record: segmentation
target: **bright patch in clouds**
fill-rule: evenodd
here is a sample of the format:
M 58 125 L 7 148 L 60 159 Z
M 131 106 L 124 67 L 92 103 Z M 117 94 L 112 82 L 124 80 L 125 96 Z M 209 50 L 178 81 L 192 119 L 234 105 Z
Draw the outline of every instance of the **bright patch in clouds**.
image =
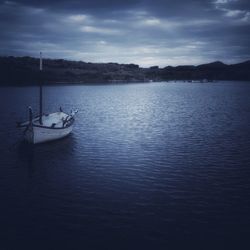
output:
M 161 21 L 159 19 L 153 18 L 151 19 L 147 19 L 144 21 L 145 25 L 153 26 L 157 26 L 161 24 Z
M 72 15 L 68 17 L 68 20 L 72 22 L 79 23 L 80 23 L 87 20 L 89 17 L 86 15 L 79 14 L 77 15 Z
M 94 33 L 106 35 L 116 35 L 120 34 L 120 31 L 118 30 L 106 28 L 99 27 L 89 26 L 83 26 L 79 29 L 83 32 L 90 33 Z

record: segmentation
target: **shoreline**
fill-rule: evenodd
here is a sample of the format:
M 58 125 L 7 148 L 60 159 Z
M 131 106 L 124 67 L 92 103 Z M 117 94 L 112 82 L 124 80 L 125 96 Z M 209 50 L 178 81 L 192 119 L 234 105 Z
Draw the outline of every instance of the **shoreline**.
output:
M 216 80 L 208 82 L 193 81 L 193 82 L 181 80 L 172 80 L 166 81 L 162 80 L 164 81 L 141 82 L 138 81 L 134 82 L 122 82 L 118 83 L 106 82 L 90 83 L 92 82 L 86 83 L 73 82 L 69 82 L 47 83 L 43 84 L 44 87 L 48 87 L 65 86 L 105 86 L 116 85 L 118 86 L 136 84 L 147 84 L 166 83 L 164 84 L 172 83 L 176 83 L 195 84 L 201 84 L 205 85 L 209 84 L 210 85 L 216 83 L 227 83 L 234 82 L 245 83 L 249 83 L 250 85 L 250 80 Z M 0 88 L 13 87 L 17 88 L 32 87 L 39 87 L 39 85 L 37 84 L 2 84 L 1 83 Z

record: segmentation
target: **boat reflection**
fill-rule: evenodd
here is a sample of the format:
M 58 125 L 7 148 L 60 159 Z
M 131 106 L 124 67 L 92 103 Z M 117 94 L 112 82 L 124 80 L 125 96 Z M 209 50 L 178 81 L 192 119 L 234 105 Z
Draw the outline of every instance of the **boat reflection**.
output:
M 17 147 L 17 166 L 23 168 L 27 168 L 30 172 L 34 172 L 37 169 L 41 167 L 46 166 L 49 161 L 50 165 L 53 161 L 63 160 L 64 157 L 68 158 L 74 151 L 76 143 L 76 140 L 73 134 L 71 134 L 66 137 L 59 140 L 34 145 L 27 142 L 25 140 L 21 141 Z

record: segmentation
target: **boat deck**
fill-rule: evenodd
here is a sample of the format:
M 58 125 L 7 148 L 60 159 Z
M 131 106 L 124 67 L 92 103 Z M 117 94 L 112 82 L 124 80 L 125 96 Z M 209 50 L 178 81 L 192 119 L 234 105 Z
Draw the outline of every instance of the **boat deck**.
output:
M 49 127 L 56 128 L 63 128 L 67 122 L 64 122 L 72 118 L 72 116 L 67 114 L 63 112 L 57 112 L 49 114 L 44 114 L 42 117 L 42 124 L 40 124 L 39 120 L 39 116 L 38 116 L 33 119 L 32 120 L 32 124 L 35 126 Z M 18 125 L 21 127 L 26 127 L 31 122 L 27 121 L 20 124 Z
M 69 117 L 70 117 L 69 115 L 63 112 L 56 112 L 47 115 L 43 115 L 42 118 L 42 126 L 51 127 L 53 127 L 52 126 L 56 128 L 61 127 L 63 127 L 64 121 Z M 40 125 L 39 120 L 39 118 L 37 118 L 33 120 L 33 124 L 36 125 Z

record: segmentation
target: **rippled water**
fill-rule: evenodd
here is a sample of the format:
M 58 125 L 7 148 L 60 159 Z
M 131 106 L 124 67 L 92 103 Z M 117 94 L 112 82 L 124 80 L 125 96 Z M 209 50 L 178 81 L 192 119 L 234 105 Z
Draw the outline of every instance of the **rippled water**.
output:
M 45 112 L 57 111 L 61 105 L 66 112 L 75 107 L 79 109 L 73 133 L 65 139 L 31 147 L 20 141 L 21 133 L 15 127 L 16 121 L 27 117 L 27 106 L 31 104 L 37 111 L 38 89 L 30 87 L 24 88 L 0 88 L 0 109 L 1 113 L 0 134 L 1 138 L 0 179 L 0 249 L 165 249 L 170 246 L 184 249 L 188 244 L 213 247 L 234 246 L 243 246 L 250 232 L 250 84 L 242 82 L 225 82 L 205 84 L 175 83 L 155 83 L 145 84 L 45 87 Z

